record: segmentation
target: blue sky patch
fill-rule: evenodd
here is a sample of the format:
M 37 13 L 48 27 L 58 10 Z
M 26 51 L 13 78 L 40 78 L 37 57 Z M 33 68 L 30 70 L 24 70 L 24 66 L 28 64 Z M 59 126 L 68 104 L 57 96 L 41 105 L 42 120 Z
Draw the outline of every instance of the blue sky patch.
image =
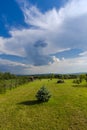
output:
M 60 52 L 53 54 L 51 55 L 54 55 L 60 59 L 65 58 L 65 59 L 70 58 L 75 58 L 79 56 L 79 54 L 83 52 L 81 49 L 71 49 L 66 51 Z
M 83 71 L 86 72 L 87 70 L 87 0 L 79 0 L 79 2 L 76 0 L 2 0 L 0 3 L 0 71 L 9 71 L 15 73 L 27 74 L 44 73 L 50 73 L 48 72 L 57 73 L 68 73 L 79 72 Z M 61 50 L 67 50 L 65 51 L 57 52 L 61 47 Z M 65 58 L 65 60 L 59 60 L 62 59 Z M 66 48 L 71 48 L 69 49 Z
M 43 12 L 45 12 L 52 9 L 53 8 L 57 8 L 58 9 L 66 3 L 66 1 L 69 1 L 67 0 L 28 0 L 31 4 L 35 5 Z
M 24 16 L 20 8 L 15 0 L 2 0 L 0 6 L 0 36 L 9 37 L 10 36 L 9 31 L 9 29 L 14 28 L 18 28 L 16 27 L 20 28 L 23 27 L 27 27 L 26 23 L 24 21 Z

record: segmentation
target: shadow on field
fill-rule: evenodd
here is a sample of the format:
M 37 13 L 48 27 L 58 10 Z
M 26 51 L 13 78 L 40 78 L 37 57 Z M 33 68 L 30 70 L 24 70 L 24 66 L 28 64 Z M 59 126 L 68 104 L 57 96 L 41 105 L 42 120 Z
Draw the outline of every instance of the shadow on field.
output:
M 79 88 L 82 87 L 80 88 L 85 87 L 87 88 L 87 84 L 83 85 L 73 85 L 73 87 L 77 87 Z
M 17 104 L 22 105 L 33 105 L 40 104 L 42 103 L 36 100 L 31 100 L 29 101 L 24 101 Z

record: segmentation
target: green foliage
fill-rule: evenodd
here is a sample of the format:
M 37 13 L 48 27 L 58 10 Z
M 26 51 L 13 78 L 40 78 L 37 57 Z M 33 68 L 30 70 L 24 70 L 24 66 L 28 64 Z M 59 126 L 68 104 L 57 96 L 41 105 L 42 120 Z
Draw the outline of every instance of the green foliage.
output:
M 64 83 L 64 80 L 61 79 L 56 82 L 58 83 Z
M 85 74 L 81 74 L 79 77 L 80 82 L 83 82 L 81 81 L 85 80 L 86 76 Z
M 74 82 L 72 83 L 79 84 L 81 83 L 81 80 L 77 79 L 72 81 Z
M 3 86 L 0 86 L 0 94 L 5 93 L 6 92 L 6 88 L 4 84 Z
M 62 84 L 56 84 L 57 80 L 57 79 L 50 80 L 48 83 L 48 79 L 43 79 L 40 81 L 41 80 L 36 80 L 33 82 L 28 83 L 21 86 L 22 87 L 17 87 L 17 88 L 4 94 L 0 95 L 0 130 L 87 130 L 87 87 L 82 88 L 84 87 L 81 85 L 87 85 L 87 84 L 84 79 L 84 82 L 81 84 L 77 86 L 81 86 L 79 88 L 73 87 L 72 88 L 73 82 L 72 84 L 72 79 L 66 80 L 65 79 L 66 84 L 60 85 Z M 51 91 L 53 96 L 49 103 L 45 103 L 39 104 L 39 102 L 35 100 L 34 96 L 36 91 L 40 89 L 40 86 L 44 85 L 42 84 L 46 84 L 49 91 L 50 90 Z
M 0 80 L 7 80 L 16 78 L 16 75 L 12 74 L 8 72 L 2 73 L 1 71 L 0 74 Z
M 29 82 L 29 77 L 27 76 L 16 76 L 6 72 L 7 73 L 0 73 L 0 94 L 3 93 L 7 92 L 6 91 L 6 90 L 10 90 L 19 86 L 25 84 Z M 2 75 L 2 76 L 1 77 L 1 75 Z
M 85 78 L 85 79 L 87 83 L 87 74 Z
M 36 95 L 37 100 L 42 102 L 46 102 L 50 99 L 51 95 L 49 91 L 47 90 L 45 86 L 44 86 L 40 88 L 40 91 L 39 89 Z

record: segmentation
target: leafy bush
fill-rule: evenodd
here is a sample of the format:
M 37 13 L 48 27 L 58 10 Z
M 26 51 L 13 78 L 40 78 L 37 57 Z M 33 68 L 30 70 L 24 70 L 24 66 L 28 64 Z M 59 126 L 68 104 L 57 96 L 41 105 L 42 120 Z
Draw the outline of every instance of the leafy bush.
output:
M 64 83 L 64 80 L 61 79 L 56 82 L 58 83 Z
M 74 82 L 72 83 L 79 84 L 82 82 L 78 79 L 72 81 Z
M 41 102 L 46 102 L 50 99 L 51 95 L 50 93 L 45 86 L 42 86 L 40 89 L 40 91 L 39 89 L 36 95 L 37 100 Z

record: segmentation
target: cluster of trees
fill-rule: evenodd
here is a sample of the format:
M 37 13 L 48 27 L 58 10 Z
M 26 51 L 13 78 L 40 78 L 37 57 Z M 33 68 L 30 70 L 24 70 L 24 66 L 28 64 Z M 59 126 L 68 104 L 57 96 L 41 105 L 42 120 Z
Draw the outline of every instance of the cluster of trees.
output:
M 1 71 L 0 73 L 0 91 L 1 93 L 6 91 L 7 89 L 11 89 L 23 84 L 25 84 L 25 83 L 33 81 L 37 79 L 41 80 L 42 79 L 48 79 L 52 80 L 54 78 L 58 79 L 58 83 L 64 83 L 64 79 L 74 79 L 73 82 L 73 83 L 80 84 L 82 82 L 84 81 L 82 80 L 86 80 L 87 83 L 87 74 L 75 75 L 77 74 L 49 74 L 35 75 L 30 75 L 32 76 L 26 75 L 21 76 L 23 75 L 15 75 L 8 72 L 2 73 Z
M 87 82 L 87 74 L 43 74 L 41 75 L 33 75 L 33 77 L 35 77 L 37 79 L 53 79 L 53 78 L 65 80 L 63 79 L 78 79 L 83 81 L 85 79 Z
M 79 84 L 83 82 L 85 80 L 87 83 L 87 74 L 82 74 L 78 76 L 77 79 L 73 80 L 73 83 Z
M 37 75 L 31 75 L 36 79 L 54 79 L 52 78 L 61 79 L 75 79 L 79 76 L 78 75 L 72 74 L 41 74 Z
M 0 93 L 2 93 L 6 92 L 6 90 L 10 89 L 11 90 L 13 88 L 18 87 L 18 86 L 29 82 L 34 80 L 34 77 L 30 76 L 25 76 L 10 74 L 12 73 L 6 72 L 4 73 L 0 72 Z
M 2 73 L 1 71 L 0 74 L 0 80 L 7 80 L 16 78 L 16 75 L 12 74 L 8 72 Z

